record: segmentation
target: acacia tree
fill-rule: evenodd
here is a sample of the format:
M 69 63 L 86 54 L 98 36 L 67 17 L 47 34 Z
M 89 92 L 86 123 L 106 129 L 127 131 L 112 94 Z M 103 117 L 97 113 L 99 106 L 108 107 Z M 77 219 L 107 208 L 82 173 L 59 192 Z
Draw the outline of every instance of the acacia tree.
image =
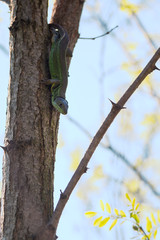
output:
M 57 138 L 59 115 L 52 107 L 50 103 L 50 90 L 42 84 L 41 80 L 49 78 L 48 63 L 48 55 L 51 37 L 49 31 L 47 21 L 47 1 L 23 1 L 19 2 L 11 1 L 4 1 L 10 4 L 11 14 L 10 37 L 10 54 L 11 58 L 9 90 L 8 97 L 7 119 L 4 151 L 3 190 L 3 219 L 2 236 L 6 239 L 46 239 L 50 240 L 55 238 L 57 226 L 62 212 L 73 190 L 83 173 L 87 172 L 87 165 L 92 155 L 106 131 L 109 127 L 116 116 L 124 106 L 126 102 L 132 94 L 149 73 L 156 69 L 155 63 L 159 59 L 160 53 L 159 49 L 151 60 L 127 91 L 117 103 L 112 102 L 112 107 L 111 111 L 93 139 L 82 160 L 64 192 L 62 192 L 57 206 L 53 208 L 54 199 L 53 194 L 55 152 L 57 143 Z M 70 47 L 72 51 L 78 37 L 78 25 L 83 5 L 83 1 L 78 0 L 55 1 L 50 23 L 58 23 L 66 29 L 70 38 Z

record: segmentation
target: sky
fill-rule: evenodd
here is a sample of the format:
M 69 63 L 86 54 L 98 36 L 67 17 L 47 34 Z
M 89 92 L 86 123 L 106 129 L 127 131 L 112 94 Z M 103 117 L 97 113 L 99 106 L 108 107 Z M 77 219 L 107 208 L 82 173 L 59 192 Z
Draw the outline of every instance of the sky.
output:
M 61 115 L 59 133 L 59 144 L 56 155 L 55 194 L 55 203 L 58 201 L 60 189 L 64 190 L 66 185 L 73 173 L 70 169 L 72 157 L 72 153 L 77 153 L 82 157 L 91 141 L 86 134 L 69 119 L 72 118 L 82 126 L 93 136 L 111 109 L 111 105 L 108 99 L 115 101 L 122 95 L 134 78 L 122 66 L 128 63 L 128 68 L 133 71 L 131 67 L 129 52 L 134 60 L 140 61 L 143 67 L 150 59 L 154 52 L 148 43 L 142 32 L 137 25 L 136 21 L 126 13 L 120 11 L 116 1 L 109 0 L 93 1 L 91 0 L 86 2 L 82 15 L 79 28 L 80 37 L 94 37 L 102 34 L 106 31 L 118 25 L 118 27 L 111 34 L 93 41 L 79 39 L 74 50 L 69 71 L 69 80 L 66 97 L 69 103 L 69 107 L 68 116 Z M 107 228 L 101 229 L 93 227 L 91 221 L 85 218 L 84 214 L 86 210 L 95 209 L 99 209 L 99 201 L 101 198 L 105 202 L 111 202 L 112 206 L 120 206 L 124 207 L 124 188 L 122 183 L 126 182 L 132 173 L 130 169 L 112 153 L 101 147 L 98 147 L 89 164 L 89 170 L 87 176 L 83 176 L 77 187 L 74 191 L 64 211 L 59 225 L 58 232 L 59 239 L 65 240 L 72 239 L 80 240 L 88 238 L 94 239 L 107 237 L 110 239 L 128 239 L 134 235 L 132 231 L 126 232 L 126 227 L 117 226 L 115 231 L 108 232 Z M 127 111 L 116 118 L 103 141 L 105 143 L 109 140 L 118 151 L 127 156 L 130 162 L 135 162 L 135 159 L 142 155 L 144 148 L 144 140 L 140 138 L 146 128 L 140 125 L 145 114 L 153 112 L 157 107 L 157 103 L 152 99 L 148 93 L 148 88 L 144 86 L 129 101 L 126 105 Z M 3 145 L 5 129 L 6 111 L 7 89 L 9 77 L 9 11 L 8 6 L 0 2 L 0 70 L 1 74 L 0 81 L 1 86 L 0 91 L 0 145 Z M 138 14 L 145 27 L 158 46 L 158 28 L 159 10 L 160 4 L 158 0 L 146 1 L 138 1 L 131 1 L 142 6 Z M 101 169 L 102 165 L 105 177 L 96 182 L 94 186 L 88 185 L 93 173 L 97 166 Z M 156 158 L 159 153 L 156 146 L 152 153 Z M 77 190 L 81 191 L 83 198 L 77 198 Z M 2 162 L 3 154 L 3 150 L 0 148 L 0 161 Z M 104 28 L 100 22 L 100 18 L 108 28 Z M 153 73 L 154 78 L 158 80 L 158 73 Z M 143 191 L 151 192 L 145 186 Z M 49 17 L 51 13 L 51 8 L 49 8 Z M 133 128 L 133 124 L 140 127 Z M 0 180 L 3 176 L 0 172 Z M 85 185 L 91 187 L 87 189 Z M 159 203 L 154 204 L 159 207 Z

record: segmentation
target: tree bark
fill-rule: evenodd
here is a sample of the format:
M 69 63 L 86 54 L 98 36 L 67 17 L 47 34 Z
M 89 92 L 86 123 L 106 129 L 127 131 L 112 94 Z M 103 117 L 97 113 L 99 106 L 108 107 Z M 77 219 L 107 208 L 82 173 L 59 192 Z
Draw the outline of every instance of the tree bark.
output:
M 47 22 L 48 0 L 10 0 L 11 17 L 10 34 L 10 77 L 8 90 L 7 113 L 5 141 L 3 166 L 2 201 L 2 239 L 9 240 L 26 240 L 33 239 L 37 234 L 39 228 L 45 227 L 53 212 L 53 191 L 55 154 L 57 142 L 57 136 L 59 121 L 59 114 L 52 108 L 50 100 L 50 89 L 42 84 L 42 80 L 49 78 L 48 59 L 51 35 L 50 35 Z M 78 27 L 83 4 L 80 0 L 64 0 L 62 1 L 56 1 L 51 21 L 65 25 L 70 37 L 70 46 L 72 50 L 78 38 Z M 66 11 L 66 13 L 63 19 L 59 16 Z M 49 237 L 47 240 L 53 239 Z

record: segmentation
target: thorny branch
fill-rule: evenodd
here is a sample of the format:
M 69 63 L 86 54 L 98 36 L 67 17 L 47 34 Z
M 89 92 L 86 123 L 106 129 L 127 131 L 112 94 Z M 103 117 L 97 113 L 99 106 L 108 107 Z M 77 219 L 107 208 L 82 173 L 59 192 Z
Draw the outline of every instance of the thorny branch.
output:
M 150 74 L 153 70 L 157 69 L 156 65 L 155 65 L 157 61 L 160 57 L 160 47 L 146 66 L 135 80 L 120 99 L 117 103 L 112 103 L 112 108 L 110 112 L 101 126 L 94 137 L 88 148 L 77 169 L 73 175 L 66 188 L 62 194 L 59 200 L 51 218 L 49 222 L 46 226 L 42 233 L 43 236 L 49 232 L 52 234 L 54 239 L 56 238 L 56 231 L 61 215 L 66 204 L 67 203 L 72 192 L 82 175 L 87 171 L 87 166 L 93 154 L 101 140 L 115 118 L 123 107 L 124 105 L 131 96 L 139 86 L 149 73 Z M 41 236 L 38 240 L 42 240 Z M 62 196 L 63 193 L 63 197 Z
M 142 182 L 144 182 L 153 193 L 154 194 L 158 197 L 160 197 L 160 194 L 154 187 L 140 171 L 140 170 L 133 165 L 125 156 L 113 147 L 110 143 L 107 145 L 103 144 L 105 143 L 100 142 L 100 146 L 107 150 L 111 151 L 115 156 L 116 156 L 132 170 L 139 178 Z M 92 139 L 93 138 L 87 129 L 86 129 L 78 122 L 74 119 L 72 117 L 68 116 L 68 119 L 74 124 L 90 138 Z

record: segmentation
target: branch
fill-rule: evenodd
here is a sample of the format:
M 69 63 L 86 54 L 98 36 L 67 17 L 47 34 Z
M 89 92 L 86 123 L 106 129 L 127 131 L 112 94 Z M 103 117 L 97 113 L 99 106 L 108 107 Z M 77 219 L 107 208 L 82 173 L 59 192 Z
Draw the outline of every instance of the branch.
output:
M 160 197 L 160 194 L 154 187 L 140 171 L 141 170 L 139 170 L 132 164 L 130 162 L 123 154 L 118 151 L 110 144 L 108 146 L 101 142 L 100 141 L 100 146 L 107 150 L 111 151 L 114 154 L 125 164 L 138 176 L 140 180 L 148 186 L 148 187 L 153 193 L 154 194 L 158 197 Z M 79 123 L 74 119 L 69 116 L 68 115 L 68 119 L 74 124 L 90 138 L 92 139 L 92 137 L 88 130 L 87 130 Z
M 134 11 L 132 11 L 132 15 L 136 21 L 144 35 L 148 41 L 151 46 L 152 46 L 153 50 L 156 50 L 157 48 L 156 44 L 155 43 L 148 33 L 143 24 L 137 15 Z
M 114 29 L 118 27 L 119 26 L 115 26 L 115 27 L 103 34 L 95 37 L 88 37 L 90 38 L 84 37 L 79 37 L 79 39 L 88 40 L 95 40 L 95 39 L 103 37 L 111 33 Z
M 120 110 L 124 108 L 123 106 L 139 86 L 146 77 L 150 73 L 157 68 L 155 64 L 160 57 L 160 47 L 156 52 L 152 58 L 143 70 L 131 85 L 118 102 L 119 103 L 113 103 L 112 101 L 112 108 L 110 112 L 101 126 L 94 137 L 88 148 L 77 169 L 72 177 L 63 193 L 61 193 L 60 198 L 49 222 L 41 232 L 38 237 L 37 239 L 42 240 L 49 239 L 51 238 L 47 238 L 44 236 L 52 236 L 53 239 L 56 239 L 56 230 L 62 213 L 65 206 L 68 201 L 71 194 L 82 175 L 87 171 L 87 166 L 93 154 L 104 135 L 117 115 L 120 111 Z

